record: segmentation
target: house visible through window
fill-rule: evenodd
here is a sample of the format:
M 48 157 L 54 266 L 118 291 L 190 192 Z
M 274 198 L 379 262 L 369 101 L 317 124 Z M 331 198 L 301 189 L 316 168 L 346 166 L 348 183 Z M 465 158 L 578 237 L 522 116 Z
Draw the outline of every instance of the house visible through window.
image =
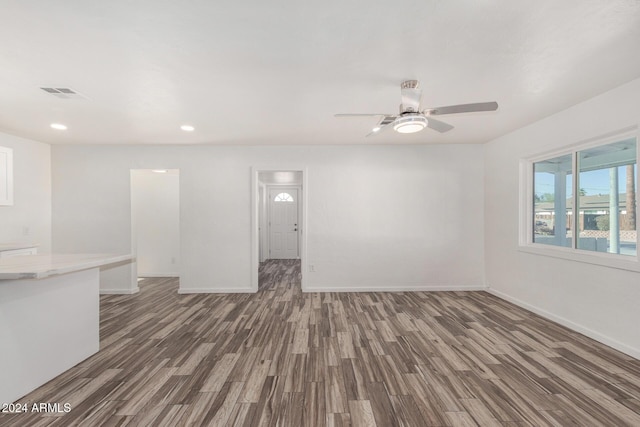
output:
M 637 226 L 636 222 L 637 198 L 636 182 L 637 172 L 637 149 L 636 138 L 629 138 L 610 143 L 588 148 L 533 163 L 533 215 L 531 227 L 532 242 L 584 250 L 633 256 L 637 256 Z
M 293 202 L 294 200 L 292 196 L 290 194 L 286 193 L 280 193 L 276 195 L 274 199 L 275 202 Z

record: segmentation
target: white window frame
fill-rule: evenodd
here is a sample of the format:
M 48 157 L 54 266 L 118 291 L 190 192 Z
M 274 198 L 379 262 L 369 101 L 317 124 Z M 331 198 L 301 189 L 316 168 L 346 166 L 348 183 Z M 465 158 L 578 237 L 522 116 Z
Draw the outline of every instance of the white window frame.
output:
M 549 151 L 524 158 L 520 160 L 519 235 L 519 251 L 539 255 L 546 256 L 625 270 L 640 271 L 640 233 L 636 233 L 636 255 L 634 256 L 591 251 L 576 248 L 575 240 L 577 233 L 575 219 L 580 215 L 576 205 L 578 185 L 577 154 L 580 151 L 630 138 L 636 138 L 636 164 L 640 166 L 640 137 L 637 126 L 633 126 L 583 141 L 555 150 Z M 574 199 L 571 247 L 565 247 L 533 242 L 533 224 L 534 196 L 533 167 L 534 163 L 565 155 L 572 154 L 572 182 Z M 639 189 L 638 185 L 640 172 L 636 174 L 636 200 L 638 200 Z M 636 223 L 636 231 L 640 228 Z

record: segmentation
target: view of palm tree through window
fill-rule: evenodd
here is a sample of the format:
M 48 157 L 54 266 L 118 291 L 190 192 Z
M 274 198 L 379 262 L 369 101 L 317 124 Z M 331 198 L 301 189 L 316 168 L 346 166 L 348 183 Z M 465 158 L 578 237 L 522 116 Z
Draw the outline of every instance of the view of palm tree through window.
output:
M 534 185 L 533 198 L 534 196 L 533 242 L 552 245 L 570 247 L 585 250 L 635 256 L 637 252 L 637 226 L 636 221 L 637 199 L 637 169 L 636 138 L 632 138 L 583 150 L 576 152 L 577 166 L 573 166 L 573 155 L 569 154 L 533 163 Z M 572 181 L 577 175 L 577 182 Z M 573 192 L 577 193 L 574 201 Z

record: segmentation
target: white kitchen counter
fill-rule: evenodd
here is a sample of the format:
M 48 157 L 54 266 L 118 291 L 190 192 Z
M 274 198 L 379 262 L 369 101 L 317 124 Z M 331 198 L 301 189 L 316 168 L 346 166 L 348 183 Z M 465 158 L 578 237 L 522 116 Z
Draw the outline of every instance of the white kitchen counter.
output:
M 37 251 L 38 244 L 18 243 L 0 243 L 0 259 L 5 258 L 13 257 L 15 256 L 32 255 L 36 254 L 38 250 Z
M 130 254 L 125 255 L 103 254 L 42 254 L 40 255 L 26 255 L 17 257 L 5 258 L 0 258 L 0 280 L 33 279 L 40 279 L 48 277 L 102 266 L 130 260 L 133 258 Z
M 33 248 L 38 246 L 40 246 L 36 244 L 20 243 L 0 243 L 0 252 L 5 251 L 17 250 L 24 249 Z
M 87 358 L 99 350 L 99 295 L 100 267 L 116 263 L 127 262 L 134 258 L 130 255 L 96 254 L 45 254 L 39 255 L 25 255 L 0 259 L 0 404 L 14 402 Z

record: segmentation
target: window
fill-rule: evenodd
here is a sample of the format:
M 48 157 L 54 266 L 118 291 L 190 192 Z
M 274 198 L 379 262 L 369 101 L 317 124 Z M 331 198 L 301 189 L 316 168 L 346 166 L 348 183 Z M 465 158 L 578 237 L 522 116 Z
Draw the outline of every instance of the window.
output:
M 552 245 L 571 247 L 572 187 L 572 154 L 562 156 L 534 163 L 534 209 L 533 242 Z
M 294 202 L 294 200 L 292 196 L 290 194 L 286 193 L 280 193 L 276 195 L 274 199 L 275 202 Z
M 527 193 L 532 197 L 530 215 L 527 220 L 527 243 L 550 245 L 596 252 L 602 252 L 637 257 L 637 226 L 636 222 L 637 196 L 636 178 L 637 174 L 637 144 L 634 136 L 596 145 L 592 145 L 556 156 L 530 162 L 531 186 Z
M 577 247 L 580 249 L 635 256 L 637 252 L 636 243 L 636 188 L 635 184 L 636 168 L 636 139 L 629 139 L 577 152 L 579 192 L 577 196 L 579 213 L 578 223 L 579 237 Z

